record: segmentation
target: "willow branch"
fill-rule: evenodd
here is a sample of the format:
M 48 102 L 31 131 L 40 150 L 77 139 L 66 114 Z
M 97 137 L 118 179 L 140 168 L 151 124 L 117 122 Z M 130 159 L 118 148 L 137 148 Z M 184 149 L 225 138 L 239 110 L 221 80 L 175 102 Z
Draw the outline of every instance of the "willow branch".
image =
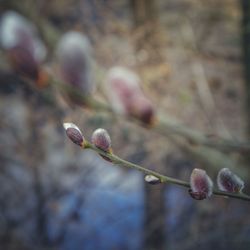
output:
M 218 171 L 222 168 L 226 167 L 230 169 L 238 174 L 243 177 L 248 175 L 245 167 L 240 165 L 235 161 L 227 155 L 215 149 L 204 146 L 197 144 L 189 143 L 189 141 L 184 140 L 185 135 L 181 133 L 186 133 L 182 126 L 177 124 L 171 119 L 164 119 L 163 115 L 159 115 L 158 122 L 149 129 L 165 136 L 169 139 L 183 151 L 202 164 L 208 167 L 211 167 L 217 171 Z M 50 81 L 51 85 L 56 87 L 65 94 L 69 94 L 76 97 L 78 99 L 82 99 L 85 106 L 88 108 L 98 111 L 105 112 L 116 117 L 120 117 L 122 116 L 115 113 L 110 105 L 99 101 L 95 99 L 89 95 L 84 95 L 78 91 L 73 87 L 56 78 L 57 76 L 51 75 Z M 148 129 L 141 121 L 133 117 L 129 117 L 129 120 L 133 123 L 138 125 L 143 128 Z M 47 89 L 50 93 L 47 97 L 52 97 L 51 95 L 51 89 Z M 40 93 L 45 95 L 46 91 L 44 91 Z M 180 138 L 176 137 L 176 135 L 180 135 Z
M 168 183 L 180 186 L 187 188 L 190 188 L 190 183 L 185 181 L 160 174 L 159 173 L 145 168 L 141 166 L 122 159 L 114 154 L 106 152 L 100 149 L 99 149 L 92 144 L 86 141 L 84 143 L 84 148 L 90 149 L 103 156 L 109 159 L 113 164 L 137 170 L 147 175 L 152 175 L 160 179 L 161 183 Z M 214 188 L 213 193 L 214 195 L 226 197 L 239 199 L 247 201 L 250 201 L 250 196 L 247 195 L 243 193 L 234 193 L 226 192 L 215 189 Z

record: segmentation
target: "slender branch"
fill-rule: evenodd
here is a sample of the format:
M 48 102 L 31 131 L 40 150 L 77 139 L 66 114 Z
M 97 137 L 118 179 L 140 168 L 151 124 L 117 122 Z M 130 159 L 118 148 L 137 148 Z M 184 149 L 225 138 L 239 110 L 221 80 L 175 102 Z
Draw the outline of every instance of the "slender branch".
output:
M 191 188 L 189 182 L 184 181 L 174 178 L 168 176 L 162 175 L 157 172 L 147 169 L 141 166 L 122 159 L 114 154 L 106 152 L 100 149 L 99 149 L 92 144 L 85 140 L 84 145 L 84 149 L 86 148 L 90 149 L 107 158 L 113 163 L 117 165 L 125 167 L 134 169 L 139 171 L 142 172 L 147 175 L 151 175 L 155 176 L 160 179 L 161 183 L 169 183 L 173 184 L 187 188 Z M 250 201 L 250 196 L 247 195 L 243 193 L 231 193 L 222 191 L 215 189 L 214 188 L 213 193 L 214 195 L 233 198 L 239 199 L 247 201 Z
M 169 135 L 174 134 L 183 137 L 196 144 L 203 145 L 221 150 L 238 151 L 250 151 L 250 142 L 237 142 L 230 140 L 226 140 L 222 139 L 216 140 L 211 139 L 201 133 L 194 130 L 174 121 L 174 119 L 169 117 L 160 115 L 158 118 L 158 123 L 152 129 L 164 135 Z M 37 17 L 35 12 L 28 10 L 26 5 L 18 1 L 10 0 L 6 5 L 20 12 L 29 18 L 34 21 L 47 44 L 50 48 L 52 50 L 56 43 L 60 35 L 57 29 L 48 22 Z M 174 140 L 175 143 L 193 155 L 211 164 L 211 159 L 215 156 L 215 163 L 211 165 L 219 167 L 225 163 L 223 167 L 228 166 L 227 164 L 232 162 L 226 155 L 222 154 L 216 150 L 210 149 L 203 147 L 201 149 L 190 146 L 189 144 L 182 141 Z M 189 187 L 189 183 L 172 178 L 160 175 L 150 170 L 145 169 L 137 165 L 125 161 L 114 155 L 105 155 L 119 165 L 135 168 L 146 173 L 154 175 L 162 180 L 162 182 L 169 182 L 178 185 Z M 78 96 L 80 95 L 85 100 L 86 106 L 98 110 L 112 112 L 112 108 L 108 105 L 97 101 L 92 98 L 81 95 L 78 91 L 73 89 L 66 84 L 63 84 L 54 79 L 52 82 L 57 84 L 61 88 L 65 90 L 72 91 Z M 214 194 L 242 199 L 249 200 L 249 196 L 222 192 L 214 190 Z M 107 153 L 99 150 L 102 155 Z M 89 148 L 94 147 L 89 144 Z M 216 162 L 220 158 L 221 162 Z M 231 165 L 236 166 L 233 162 Z M 137 119 L 137 123 L 141 123 Z M 98 148 L 94 150 L 98 152 Z M 45 96 L 45 91 L 42 92 Z
M 194 134 L 194 138 L 200 138 L 196 136 L 195 131 L 187 128 L 174 121 L 173 119 L 167 117 L 162 114 L 158 114 L 156 124 L 150 127 L 151 130 L 163 135 L 167 137 L 182 150 L 187 153 L 193 158 L 205 165 L 211 167 L 217 171 L 222 168 L 226 167 L 230 169 L 238 174 L 243 177 L 248 175 L 245 167 L 240 165 L 235 161 L 227 155 L 215 149 L 204 146 L 201 144 L 195 145 L 191 139 L 192 137 L 191 133 Z M 74 96 L 78 99 L 82 99 L 85 106 L 91 109 L 103 112 L 106 112 L 119 118 L 119 115 L 114 112 L 110 105 L 99 101 L 95 99 L 89 95 L 84 95 L 75 88 L 70 85 L 65 83 L 57 78 L 53 75 L 50 75 L 50 81 L 51 85 L 59 88 L 62 92 L 67 93 Z M 133 117 L 129 117 L 129 120 L 136 124 L 145 128 L 145 125 L 141 123 L 141 121 Z M 51 89 L 48 89 L 50 95 L 45 96 L 46 90 L 40 93 L 46 97 L 50 97 L 49 101 L 54 98 L 51 95 Z M 177 139 L 176 135 L 181 136 Z M 187 137 L 188 141 L 184 140 Z M 192 141 L 192 143 L 188 142 Z
M 250 152 L 250 142 L 244 142 L 236 140 L 233 140 L 221 138 L 216 138 L 212 139 L 198 131 L 185 126 L 178 121 L 177 121 L 172 117 L 170 117 L 164 114 L 159 114 L 159 118 L 158 129 L 163 133 L 165 130 L 165 133 L 170 132 L 181 136 L 184 137 L 194 144 L 204 145 L 209 147 L 218 149 L 222 151 L 231 151 L 246 152 Z
M 155 124 L 150 128 L 166 136 L 170 134 L 175 134 L 185 138 L 192 143 L 209 147 L 217 149 L 223 151 L 233 151 L 250 152 L 250 142 L 233 141 L 233 140 L 219 138 L 217 139 L 211 139 L 203 134 L 182 124 L 172 117 L 161 113 L 158 113 L 156 120 L 157 120 Z M 80 98 L 84 100 L 86 106 L 95 110 L 103 111 L 107 112 L 112 113 L 114 112 L 112 108 L 109 104 L 99 101 L 90 96 L 86 96 L 82 94 L 73 87 L 68 84 L 64 83 L 60 80 L 56 79 L 55 75 L 50 77 L 53 84 L 57 85 L 62 91 L 67 92 L 76 96 L 76 98 Z M 138 119 L 130 118 L 138 124 L 143 125 Z
M 209 147 L 203 146 L 202 147 L 203 143 L 198 143 L 198 147 L 195 142 L 194 144 L 192 138 L 199 142 L 205 137 L 203 136 L 198 136 L 198 133 L 176 122 L 172 119 L 167 117 L 162 114 L 158 114 L 156 118 L 157 122 L 149 128 L 152 130 L 167 137 L 175 144 L 185 152 L 189 154 L 189 155 L 203 164 L 212 168 L 218 171 L 222 168 L 226 167 L 237 173 L 242 177 L 247 176 L 247 172 L 245 167 L 240 165 L 235 161 L 227 155 L 215 149 Z M 73 87 L 61 81 L 56 79 L 52 75 L 52 80 L 54 84 L 58 87 L 64 92 L 68 93 L 84 100 L 86 107 L 101 111 L 107 112 L 112 115 L 119 116 L 117 113 L 116 115 L 110 105 L 99 101 L 90 96 L 86 96 L 82 94 Z M 130 120 L 140 126 L 146 127 L 141 121 L 133 117 L 129 117 L 129 121 Z M 175 135 L 178 135 L 182 138 L 176 138 Z M 188 139 L 188 141 L 182 139 L 184 138 Z M 192 143 L 188 142 L 192 141 Z

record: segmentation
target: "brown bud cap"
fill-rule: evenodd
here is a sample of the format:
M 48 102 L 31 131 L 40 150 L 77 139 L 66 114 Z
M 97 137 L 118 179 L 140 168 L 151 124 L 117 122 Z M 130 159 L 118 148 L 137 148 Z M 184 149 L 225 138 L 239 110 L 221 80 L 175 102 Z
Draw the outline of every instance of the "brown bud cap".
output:
M 155 113 L 154 110 L 152 103 L 141 93 L 142 94 L 139 94 L 133 98 L 132 99 L 130 103 L 130 111 L 131 115 L 135 117 L 145 124 L 147 124 L 149 125 L 153 123 Z
M 161 183 L 161 180 L 157 177 L 153 175 L 146 175 L 144 179 L 145 179 L 146 182 L 153 185 Z
M 193 192 L 190 188 L 188 191 L 190 195 L 193 199 L 199 200 L 203 200 L 207 198 L 207 197 L 206 193 L 202 192 Z
M 189 192 L 192 198 L 199 200 L 201 200 L 209 197 L 212 195 L 213 183 L 209 176 L 206 173 L 206 171 L 197 168 L 193 170 L 191 175 L 190 178 L 190 183 L 191 189 Z
M 111 147 L 111 139 L 108 133 L 105 129 L 99 128 L 93 132 L 91 140 L 94 145 L 98 148 L 103 150 L 104 151 L 108 152 L 112 152 Z
M 83 146 L 84 144 L 84 138 L 80 130 L 75 124 L 71 123 L 64 123 L 63 125 L 66 131 L 67 136 L 69 137 L 72 142 L 80 146 Z
M 230 192 L 236 193 L 241 192 L 244 187 L 244 183 L 242 179 L 235 174 L 231 172 L 228 168 L 224 168 L 220 170 L 217 177 L 217 184 L 220 190 Z

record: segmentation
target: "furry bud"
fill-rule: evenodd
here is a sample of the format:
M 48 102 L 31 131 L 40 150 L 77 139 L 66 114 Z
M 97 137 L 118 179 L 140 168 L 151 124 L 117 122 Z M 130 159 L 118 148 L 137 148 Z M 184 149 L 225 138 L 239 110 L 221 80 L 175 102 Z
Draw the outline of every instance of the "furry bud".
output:
M 106 152 L 111 152 L 111 141 L 110 137 L 108 133 L 105 129 L 99 128 L 97 129 L 96 129 L 92 135 L 91 141 L 97 148 L 101 149 Z
M 61 77 L 64 82 L 69 84 L 73 87 L 83 95 L 87 95 L 91 93 L 94 89 L 94 85 L 92 77 L 91 66 L 91 46 L 87 37 L 80 33 L 75 31 L 71 31 L 64 34 L 60 40 L 56 50 L 57 56 L 59 69 L 59 73 Z M 73 100 L 76 104 L 80 104 L 84 101 L 76 95 L 72 94 L 69 99 Z
M 106 94 L 113 108 L 117 113 L 125 115 L 129 115 L 137 118 L 146 124 L 150 124 L 153 119 L 154 113 L 153 106 L 149 100 L 145 96 L 140 87 L 140 78 L 133 72 L 125 68 L 121 67 L 114 67 L 109 70 L 107 75 L 105 83 L 106 89 Z
M 13 68 L 17 73 L 34 80 L 38 81 L 40 76 L 40 67 L 44 59 L 46 54 L 46 50 L 42 42 L 38 37 L 34 26 L 30 22 L 20 15 L 13 11 L 8 11 L 3 14 L 0 25 L 0 39 L 1 47 L 6 51 L 11 64 Z
M 153 185 L 161 183 L 161 180 L 157 177 L 153 175 L 146 175 L 144 179 L 145 179 L 146 182 Z
M 217 177 L 217 184 L 220 190 L 228 192 L 231 192 L 236 193 L 241 192 L 244 187 L 244 183 L 242 179 L 233 173 L 227 168 L 224 168 L 220 170 Z
M 193 170 L 191 175 L 190 178 L 190 182 L 191 190 L 189 190 L 189 193 L 193 199 L 202 200 L 207 198 L 211 196 L 212 195 L 213 183 L 209 176 L 206 173 L 206 171 L 197 168 Z
M 83 145 L 84 147 L 84 138 L 81 131 L 80 130 L 75 124 L 71 123 L 64 123 L 63 125 L 67 135 L 72 142 L 82 147 Z

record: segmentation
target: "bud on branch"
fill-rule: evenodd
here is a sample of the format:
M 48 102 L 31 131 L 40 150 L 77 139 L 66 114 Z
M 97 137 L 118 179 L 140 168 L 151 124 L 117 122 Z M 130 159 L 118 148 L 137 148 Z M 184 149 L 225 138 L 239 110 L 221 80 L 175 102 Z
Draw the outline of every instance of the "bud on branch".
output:
M 111 141 L 110 137 L 108 133 L 105 129 L 100 128 L 96 130 L 95 130 L 92 135 L 91 142 L 98 148 L 103 150 L 103 151 L 111 153 L 110 152 L 112 151 L 111 146 Z
M 66 130 L 67 135 L 74 143 L 83 147 L 84 148 L 93 150 L 102 156 L 102 157 L 107 159 L 114 164 L 137 170 L 143 172 L 146 176 L 144 180 L 152 184 L 161 183 L 170 183 L 184 187 L 189 188 L 189 192 L 192 197 L 199 200 L 207 198 L 211 196 L 212 194 L 225 197 L 230 197 L 243 200 L 250 201 L 250 196 L 242 193 L 234 193 L 216 190 L 217 189 L 213 189 L 213 184 L 210 178 L 203 169 L 194 169 L 192 173 L 190 178 L 190 182 L 186 182 L 178 179 L 162 175 L 154 171 L 145 168 L 141 166 L 127 161 L 120 158 L 112 153 L 107 152 L 103 149 L 107 149 L 112 144 L 106 143 L 110 141 L 105 138 L 105 143 L 103 144 L 98 142 L 99 146 L 103 147 L 101 149 L 85 140 L 81 132 L 77 126 L 71 123 L 65 123 L 64 126 Z M 103 136 L 103 130 L 100 134 Z M 71 128 L 75 130 L 67 130 Z M 99 135 L 99 132 L 95 134 Z M 74 131 L 73 133 L 70 131 Z
M 197 168 L 193 170 L 191 175 L 190 178 L 190 182 L 191 190 L 189 190 L 189 193 L 193 199 L 202 200 L 207 198 L 211 196 L 212 195 L 213 187 L 213 183 L 209 176 L 206 173 L 206 171 Z
M 244 187 L 244 183 L 242 179 L 235 174 L 231 172 L 228 168 L 224 168 L 220 170 L 217 177 L 217 184 L 220 190 L 230 192 L 236 193 L 241 192 Z
M 138 119 L 144 123 L 149 125 L 153 123 L 154 117 L 154 111 L 152 103 L 146 98 L 140 87 L 140 78 L 133 72 L 125 68 L 121 67 L 114 67 L 109 70 L 107 75 L 105 83 L 106 89 L 106 94 L 115 112 L 125 115 L 129 115 Z
M 2 48 L 6 51 L 11 64 L 13 68 L 17 73 L 29 78 L 38 82 L 41 75 L 39 75 L 41 72 L 41 65 L 46 55 L 46 50 L 42 42 L 38 37 L 35 27 L 27 20 L 23 17 L 17 13 L 13 11 L 6 11 L 2 17 L 0 25 L 0 40 Z
M 65 83 L 69 84 L 82 94 L 84 96 L 85 96 L 93 92 L 94 86 L 91 69 L 91 46 L 86 36 L 78 32 L 71 31 L 64 34 L 60 40 L 57 49 L 57 55 L 59 72 L 60 76 Z M 72 94 L 69 98 L 76 104 L 84 104 L 84 98 L 77 98 L 77 96 Z
M 161 180 L 155 176 L 153 175 L 146 175 L 144 179 L 145 179 L 146 182 L 153 185 L 161 183 Z
M 70 140 L 77 145 L 82 147 L 84 146 L 84 142 L 85 140 L 83 136 L 81 131 L 80 130 L 75 124 L 71 123 L 65 123 L 63 124 L 65 131 L 66 129 L 66 133 Z

